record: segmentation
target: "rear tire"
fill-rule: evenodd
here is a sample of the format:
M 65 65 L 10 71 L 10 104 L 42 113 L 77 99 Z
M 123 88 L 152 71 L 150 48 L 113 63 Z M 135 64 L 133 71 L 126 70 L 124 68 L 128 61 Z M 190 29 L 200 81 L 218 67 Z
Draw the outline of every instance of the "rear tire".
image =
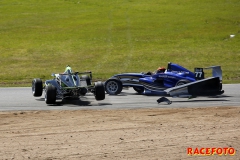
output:
M 82 79 L 86 80 L 87 86 L 91 85 L 91 78 L 87 75 L 82 75 L 81 78 Z
M 106 92 L 110 95 L 116 95 L 120 93 L 121 93 L 122 89 L 122 82 L 120 80 L 116 79 L 110 79 L 106 81 L 105 84 L 105 88 Z
M 186 84 L 191 82 L 188 80 L 179 80 L 176 84 L 175 86 L 180 86 Z
M 32 93 L 34 97 L 38 97 L 42 96 L 43 88 L 43 84 L 41 79 L 37 78 L 35 79 L 33 79 L 32 84 Z
M 45 89 L 45 100 L 46 104 L 55 104 L 56 102 L 56 87 L 52 85 L 47 85 Z
M 95 99 L 98 100 L 104 100 L 105 98 L 105 91 L 104 86 L 102 82 L 95 82 L 95 87 L 94 85 L 95 89 Z
M 144 91 L 144 87 L 133 87 L 133 88 L 137 93 L 142 94 Z

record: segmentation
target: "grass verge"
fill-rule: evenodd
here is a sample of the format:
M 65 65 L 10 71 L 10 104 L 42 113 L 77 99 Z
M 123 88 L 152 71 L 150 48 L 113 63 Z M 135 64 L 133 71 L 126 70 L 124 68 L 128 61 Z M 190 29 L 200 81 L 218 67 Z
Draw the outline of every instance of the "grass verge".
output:
M 0 3 L 0 32 L 1 36 L 0 43 L 0 86 L 27 86 L 31 85 L 31 80 L 37 77 L 45 80 L 51 78 L 51 73 L 55 73 L 62 72 L 67 64 L 71 65 L 74 70 L 79 71 L 91 70 L 93 73 L 93 78 L 104 80 L 117 73 L 128 72 L 133 72 L 152 71 L 161 66 L 166 66 L 168 62 L 173 62 L 182 65 L 191 70 L 195 67 L 205 67 L 213 65 L 221 65 L 223 72 L 223 83 L 240 83 L 240 68 L 239 64 L 240 58 L 240 17 L 239 12 L 240 2 L 236 0 L 219 0 L 216 4 L 216 1 L 212 0 L 193 1 L 185 0 L 162 1 L 154 0 L 147 1 L 143 0 L 126 0 L 114 1 L 104 0 L 100 1 L 94 0 L 53 0 L 49 1 L 45 0 L 40 1 L 34 0 L 21 2 L 14 0 L 2 0 Z M 230 35 L 236 35 L 233 39 Z

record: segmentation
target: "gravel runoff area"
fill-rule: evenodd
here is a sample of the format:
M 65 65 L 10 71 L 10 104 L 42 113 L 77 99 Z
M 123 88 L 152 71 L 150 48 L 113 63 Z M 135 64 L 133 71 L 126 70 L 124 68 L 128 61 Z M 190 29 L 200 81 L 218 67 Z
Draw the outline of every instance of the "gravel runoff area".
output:
M 141 160 L 151 159 L 155 160 L 160 159 L 223 159 L 240 159 L 239 149 L 240 147 L 240 125 L 239 121 L 240 113 L 240 107 L 207 107 L 203 108 L 165 108 L 131 109 L 109 110 L 104 109 L 100 110 L 73 110 L 69 111 L 65 110 L 58 111 L 10 111 L 0 112 L 0 137 L 1 142 L 0 147 L 0 158 L 6 160 L 25 160 L 27 159 L 50 160 L 61 159 L 59 160 L 100 159 L 143 159 Z

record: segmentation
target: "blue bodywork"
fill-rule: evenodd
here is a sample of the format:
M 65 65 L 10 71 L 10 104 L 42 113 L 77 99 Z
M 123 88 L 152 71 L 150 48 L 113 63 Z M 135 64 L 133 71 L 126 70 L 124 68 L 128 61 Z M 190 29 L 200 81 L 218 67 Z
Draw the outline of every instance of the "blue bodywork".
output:
M 165 88 L 168 88 L 176 86 L 177 82 L 180 80 L 187 80 L 190 82 L 194 82 L 195 80 L 195 74 L 192 72 L 181 66 L 177 64 L 169 63 L 167 70 L 163 73 L 156 73 L 152 75 L 149 78 L 149 76 L 142 78 L 139 79 L 139 82 L 142 83 L 154 84 L 158 86 L 161 86 Z
M 151 73 L 124 73 L 115 75 L 109 79 L 117 79 L 121 81 L 123 87 L 143 87 L 145 92 L 143 93 L 147 93 L 149 90 L 151 93 L 156 92 L 161 92 L 167 88 L 175 87 L 177 83 L 181 80 L 184 80 L 188 82 L 192 82 L 196 81 L 195 77 L 195 73 L 194 73 L 183 67 L 177 64 L 171 63 L 169 61 L 166 71 L 163 73 L 159 73 L 155 72 Z

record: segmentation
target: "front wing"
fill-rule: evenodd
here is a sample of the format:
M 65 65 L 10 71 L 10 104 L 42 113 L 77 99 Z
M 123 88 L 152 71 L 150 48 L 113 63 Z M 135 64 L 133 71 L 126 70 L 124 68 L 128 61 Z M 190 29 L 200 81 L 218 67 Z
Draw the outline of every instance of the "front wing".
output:
M 174 97 L 181 97 L 198 96 L 211 96 L 220 95 L 224 93 L 224 90 L 222 90 L 222 85 L 221 81 L 219 77 L 212 77 L 208 78 L 185 84 L 180 86 L 174 87 L 164 90 L 169 96 Z

